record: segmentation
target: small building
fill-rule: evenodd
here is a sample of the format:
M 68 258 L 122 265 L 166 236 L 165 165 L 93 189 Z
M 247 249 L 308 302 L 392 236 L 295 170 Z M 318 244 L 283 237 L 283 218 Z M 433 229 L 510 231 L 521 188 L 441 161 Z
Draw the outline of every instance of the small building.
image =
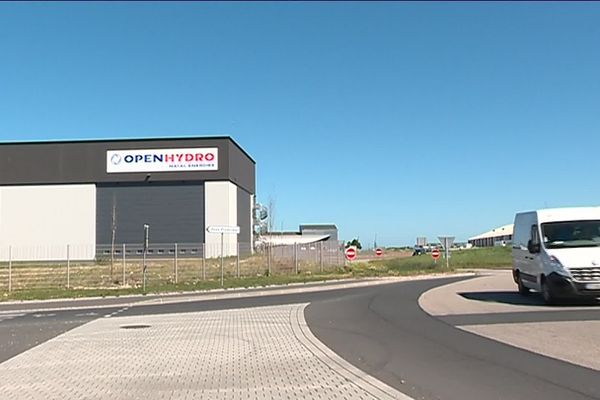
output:
M 468 239 L 468 243 L 474 247 L 484 247 L 503 246 L 512 242 L 513 230 L 514 224 L 509 224 L 491 230 L 491 231 L 486 232 Z
M 336 226 L 332 224 L 305 224 L 300 226 L 298 232 L 270 232 L 261 236 L 261 242 L 265 244 L 276 245 L 283 245 L 306 244 L 321 242 L 325 242 L 337 245 L 338 243 L 338 231 Z
M 328 235 L 326 241 L 331 242 L 337 243 L 338 239 L 338 230 L 335 224 L 303 224 L 299 226 L 300 234 L 304 236 L 309 235 Z

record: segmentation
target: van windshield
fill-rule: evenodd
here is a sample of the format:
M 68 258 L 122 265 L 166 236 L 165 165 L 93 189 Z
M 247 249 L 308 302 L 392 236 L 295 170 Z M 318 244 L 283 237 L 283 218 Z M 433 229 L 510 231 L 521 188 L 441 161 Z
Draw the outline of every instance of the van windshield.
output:
M 600 246 L 600 220 L 583 220 L 581 221 L 568 221 L 547 223 L 543 223 L 541 226 L 544 246 L 549 249 L 556 248 L 591 247 Z

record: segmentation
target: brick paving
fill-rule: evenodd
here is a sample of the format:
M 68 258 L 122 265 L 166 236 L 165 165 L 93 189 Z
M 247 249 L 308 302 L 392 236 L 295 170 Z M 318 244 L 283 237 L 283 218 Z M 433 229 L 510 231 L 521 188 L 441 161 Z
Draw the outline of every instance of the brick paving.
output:
M 360 371 L 336 355 L 313 336 L 304 319 L 305 304 L 244 309 L 173 314 L 100 318 L 48 341 L 0 364 L 0 399 L 62 399 L 308 399 L 409 399 L 406 396 Z

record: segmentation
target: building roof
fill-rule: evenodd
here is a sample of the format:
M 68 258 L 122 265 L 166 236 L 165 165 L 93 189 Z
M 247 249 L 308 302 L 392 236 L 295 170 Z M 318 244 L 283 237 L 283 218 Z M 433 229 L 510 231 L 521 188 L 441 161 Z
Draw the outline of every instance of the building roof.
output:
M 303 235 L 297 234 L 293 235 L 287 234 L 272 234 L 270 235 L 268 234 L 261 237 L 260 241 L 266 244 L 277 245 L 284 245 L 305 244 L 314 243 L 327 240 L 331 235 Z
M 256 165 L 256 161 L 230 136 L 208 136 L 190 135 L 188 136 L 172 136 L 150 137 L 131 137 L 109 138 L 96 138 L 74 139 L 59 139 L 37 140 L 8 140 L 0 141 L 0 145 L 15 145 L 46 144 L 99 143 L 140 142 L 171 141 L 202 140 L 228 140 L 232 143 L 252 162 Z
M 470 238 L 468 239 L 469 241 L 474 240 L 491 238 L 508 235 L 512 235 L 514 226 L 513 224 L 509 224 L 493 229 L 492 230 Z
M 337 230 L 337 228 L 335 224 L 301 224 L 300 226 L 300 230 Z

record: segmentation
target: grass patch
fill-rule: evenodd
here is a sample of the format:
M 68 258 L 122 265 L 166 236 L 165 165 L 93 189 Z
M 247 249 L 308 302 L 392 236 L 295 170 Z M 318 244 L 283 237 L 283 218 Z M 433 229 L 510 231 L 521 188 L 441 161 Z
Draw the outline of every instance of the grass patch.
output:
M 492 248 L 485 248 L 453 251 L 451 255 L 449 268 L 446 268 L 446 262 L 443 258 L 437 259 L 437 265 L 429 254 L 418 256 L 392 259 L 388 260 L 378 260 L 368 263 L 352 264 L 352 270 L 353 276 L 361 277 L 374 276 L 398 276 L 413 275 L 427 273 L 441 273 L 450 272 L 460 269 L 464 269 L 485 268 L 494 269 L 510 268 L 512 264 L 511 251 L 510 247 L 494 247 Z
M 320 274 L 303 273 L 298 275 L 284 276 L 279 275 L 271 276 L 261 276 L 237 278 L 226 278 L 222 287 L 219 279 L 202 280 L 185 282 L 176 284 L 172 283 L 164 283 L 156 284 L 148 283 L 145 292 L 139 287 L 100 289 L 77 289 L 55 288 L 40 288 L 17 290 L 9 293 L 4 291 L 2 301 L 17 300 L 42 300 L 66 298 L 105 297 L 113 296 L 136 295 L 152 294 L 172 292 L 192 292 L 223 288 L 227 289 L 240 288 L 265 287 L 272 285 L 282 285 L 300 283 L 320 282 L 334 279 L 351 278 L 352 274 L 341 269 L 333 272 Z
M 300 283 L 320 282 L 334 279 L 353 278 L 362 278 L 386 276 L 404 276 L 452 272 L 458 269 L 489 268 L 511 268 L 511 249 L 507 247 L 488 248 L 453 251 L 450 261 L 450 267 L 446 268 L 445 260 L 440 258 L 435 265 L 430 255 L 426 255 L 377 260 L 362 263 L 356 262 L 349 264 L 344 268 L 339 268 L 324 273 L 304 272 L 297 275 L 291 274 L 276 274 L 272 275 L 258 274 L 249 277 L 235 278 L 226 275 L 223 287 L 227 289 L 259 287 Z M 147 289 L 145 294 L 137 280 L 134 287 L 118 287 L 102 289 L 69 289 L 57 287 L 51 288 L 31 288 L 16 290 L 10 293 L 6 291 L 0 296 L 0 301 L 17 300 L 38 300 L 68 298 L 99 297 L 152 294 L 171 292 L 186 292 L 201 291 L 221 288 L 220 280 L 213 276 L 208 280 L 188 279 L 181 283 L 175 284 L 157 276 L 150 275 L 148 280 Z

